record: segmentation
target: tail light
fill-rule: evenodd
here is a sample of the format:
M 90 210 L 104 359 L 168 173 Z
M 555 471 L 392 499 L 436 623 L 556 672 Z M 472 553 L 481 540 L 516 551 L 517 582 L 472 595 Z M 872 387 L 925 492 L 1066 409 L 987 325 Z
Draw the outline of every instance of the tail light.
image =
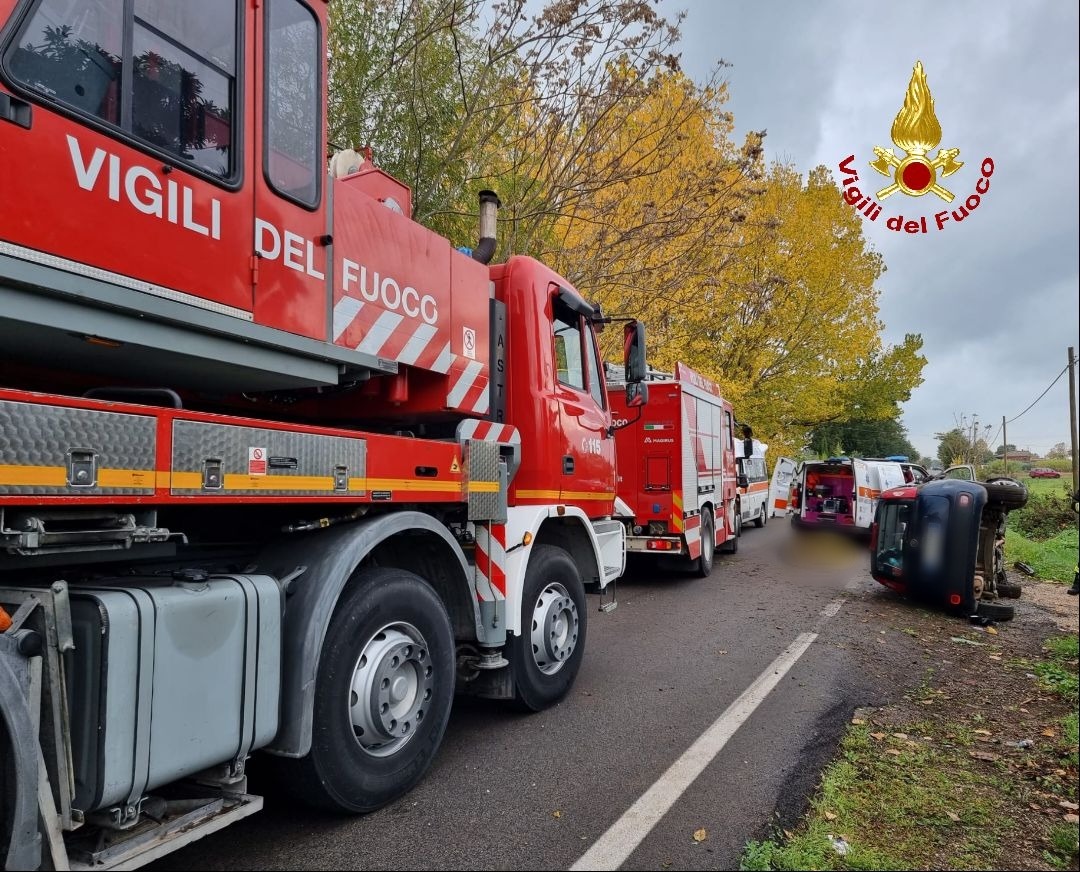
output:
M 801 499 L 802 493 L 801 486 L 795 486 L 792 491 L 791 503 L 793 508 L 797 509 L 801 508 Z
M 876 552 L 879 534 L 879 525 L 876 521 L 872 524 L 871 531 L 871 538 L 869 547 L 872 552 Z

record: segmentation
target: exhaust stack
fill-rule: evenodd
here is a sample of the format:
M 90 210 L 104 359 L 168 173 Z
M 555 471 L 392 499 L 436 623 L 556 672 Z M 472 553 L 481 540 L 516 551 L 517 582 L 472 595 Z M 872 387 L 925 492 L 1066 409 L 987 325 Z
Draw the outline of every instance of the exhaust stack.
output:
M 479 192 L 479 240 L 472 253 L 472 258 L 483 264 L 488 264 L 494 255 L 497 242 L 497 216 L 501 203 L 496 193 L 489 190 Z

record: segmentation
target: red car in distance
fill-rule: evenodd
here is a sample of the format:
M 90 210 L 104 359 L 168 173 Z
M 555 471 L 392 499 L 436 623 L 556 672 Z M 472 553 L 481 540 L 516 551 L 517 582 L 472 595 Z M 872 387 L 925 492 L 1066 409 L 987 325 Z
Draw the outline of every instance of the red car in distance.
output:
M 1032 468 L 1029 472 L 1029 476 L 1032 478 L 1060 478 L 1061 474 L 1056 470 L 1048 468 Z

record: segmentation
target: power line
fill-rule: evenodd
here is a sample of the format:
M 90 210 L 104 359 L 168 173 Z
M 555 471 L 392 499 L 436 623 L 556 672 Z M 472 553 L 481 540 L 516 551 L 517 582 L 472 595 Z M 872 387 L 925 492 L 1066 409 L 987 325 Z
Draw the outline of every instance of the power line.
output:
M 1008 420 L 1006 423 L 1011 423 L 1017 420 L 1025 414 L 1039 402 L 1068 370 L 1072 364 L 1067 364 L 1050 384 L 1028 407 L 1016 416 Z

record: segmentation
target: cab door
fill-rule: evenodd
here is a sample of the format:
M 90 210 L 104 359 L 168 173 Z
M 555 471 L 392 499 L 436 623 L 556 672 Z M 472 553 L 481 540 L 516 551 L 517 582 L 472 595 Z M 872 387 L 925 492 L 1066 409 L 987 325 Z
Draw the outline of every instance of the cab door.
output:
M 326 4 L 291 0 L 263 0 L 255 5 L 256 83 L 255 107 L 254 238 L 250 246 L 256 323 L 324 341 L 329 333 L 331 262 L 327 214 L 328 186 L 325 157 Z
M 591 518 L 611 514 L 614 497 L 615 441 L 608 433 L 610 423 L 603 372 L 594 331 L 588 317 L 593 309 L 570 290 L 557 286 L 552 296 L 552 325 L 556 373 L 555 390 L 563 447 L 559 492 L 561 500 L 581 506 Z
M 782 516 L 788 513 L 791 488 L 797 465 L 793 459 L 785 457 L 779 457 L 776 461 L 769 489 L 769 500 L 768 511 L 771 516 Z

